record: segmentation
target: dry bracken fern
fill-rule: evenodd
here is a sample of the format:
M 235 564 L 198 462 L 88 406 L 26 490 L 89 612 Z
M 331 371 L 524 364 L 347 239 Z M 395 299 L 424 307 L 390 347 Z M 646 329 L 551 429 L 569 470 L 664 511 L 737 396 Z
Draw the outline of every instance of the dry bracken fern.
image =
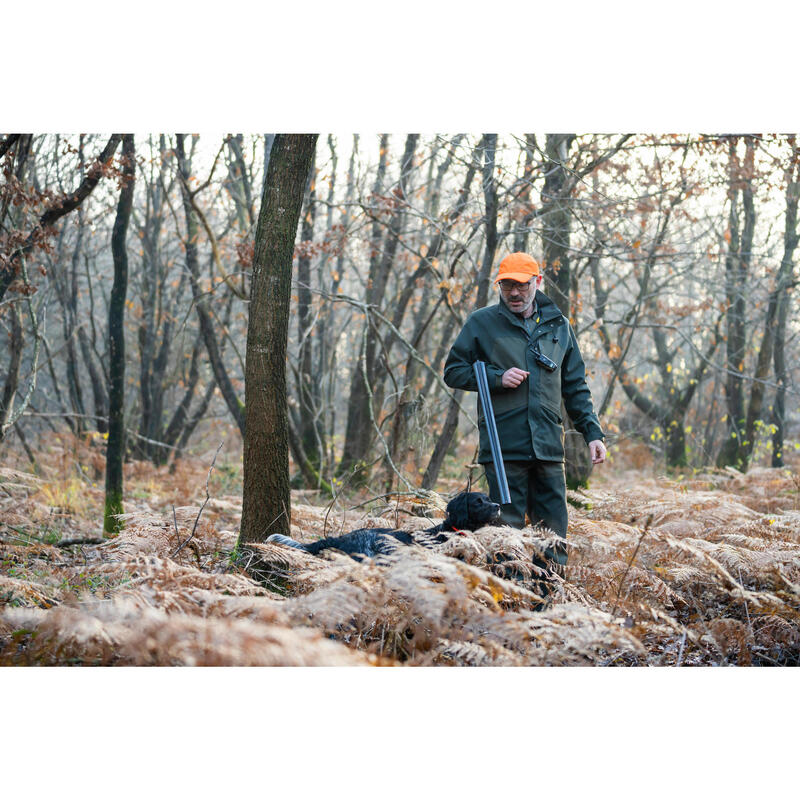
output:
M 124 516 L 125 530 L 115 539 L 100 543 L 96 529 L 78 515 L 58 511 L 61 535 L 80 544 L 54 546 L 40 533 L 53 527 L 54 472 L 46 480 L 0 468 L 0 664 L 323 665 L 391 664 L 468 666 L 800 664 L 800 481 L 788 470 L 717 471 L 682 481 L 624 476 L 606 479 L 602 487 L 570 494 L 582 506 L 570 509 L 567 567 L 552 577 L 549 605 L 543 610 L 537 580 L 544 576 L 536 564 L 555 540 L 543 529 L 485 528 L 428 548 L 403 546 L 393 554 L 358 563 L 332 550 L 320 557 L 269 542 L 234 550 L 241 505 L 233 495 L 212 499 L 199 517 L 206 470 L 178 464 L 173 474 L 128 464 L 131 475 L 152 485 L 160 502 L 139 503 Z M 358 527 L 399 525 L 420 532 L 432 523 L 394 502 L 385 504 L 383 517 L 355 508 L 312 506 L 296 497 L 292 510 L 292 536 L 304 542 Z M 70 450 L 65 444 L 50 457 L 66 462 Z M 438 515 L 444 499 L 432 494 L 428 504 Z M 91 463 L 92 448 L 81 444 L 75 448 Z

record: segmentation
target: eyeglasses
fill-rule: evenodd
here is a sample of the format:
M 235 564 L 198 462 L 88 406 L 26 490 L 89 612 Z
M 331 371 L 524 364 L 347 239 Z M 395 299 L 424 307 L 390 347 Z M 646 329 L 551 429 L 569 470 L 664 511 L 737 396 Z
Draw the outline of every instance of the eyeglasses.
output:
M 508 292 L 516 288 L 521 292 L 525 292 L 529 290 L 533 282 L 532 279 L 524 283 L 509 279 L 503 279 L 498 282 L 501 289 L 504 291 Z

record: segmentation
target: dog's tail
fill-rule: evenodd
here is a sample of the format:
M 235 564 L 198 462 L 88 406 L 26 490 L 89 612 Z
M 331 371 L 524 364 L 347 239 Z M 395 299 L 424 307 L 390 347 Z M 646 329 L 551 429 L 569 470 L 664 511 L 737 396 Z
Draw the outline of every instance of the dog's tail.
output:
M 268 537 L 267 542 L 277 543 L 303 550 L 307 550 L 305 545 L 291 538 L 281 534 L 273 534 Z

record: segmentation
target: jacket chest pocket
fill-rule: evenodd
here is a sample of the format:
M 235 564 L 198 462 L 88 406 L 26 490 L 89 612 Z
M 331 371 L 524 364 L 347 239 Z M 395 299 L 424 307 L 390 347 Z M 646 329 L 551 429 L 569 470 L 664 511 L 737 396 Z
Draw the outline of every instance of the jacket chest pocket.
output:
M 509 368 L 522 366 L 525 358 L 525 338 L 518 335 L 497 336 L 492 340 L 488 355 L 490 362 L 499 368 L 505 370 Z
M 564 335 L 557 326 L 549 326 L 533 338 L 530 344 L 531 355 L 535 365 L 538 389 L 538 395 L 541 403 L 560 417 L 561 413 L 561 367 L 565 354 L 565 344 L 562 340 Z M 541 354 L 544 358 L 537 362 L 537 352 Z

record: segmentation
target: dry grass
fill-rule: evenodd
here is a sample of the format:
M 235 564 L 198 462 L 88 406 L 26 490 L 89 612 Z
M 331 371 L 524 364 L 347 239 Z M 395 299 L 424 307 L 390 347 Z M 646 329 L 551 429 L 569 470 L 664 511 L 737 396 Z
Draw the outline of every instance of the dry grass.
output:
M 790 471 L 754 469 L 745 476 L 727 470 L 680 481 L 644 477 L 638 472 L 608 476 L 601 486 L 572 496 L 583 507 L 570 509 L 569 562 L 548 609 L 539 612 L 531 559 L 548 544 L 543 531 L 486 528 L 432 549 L 402 548 L 393 556 L 360 563 L 332 551 L 321 559 L 281 545 L 256 545 L 243 554 L 234 552 L 241 507 L 235 493 L 214 496 L 187 545 L 204 493 L 207 463 L 178 464 L 173 472 L 140 464 L 126 465 L 131 502 L 126 503 L 125 530 L 116 539 L 98 543 L 101 494 L 67 456 L 90 460 L 92 444 L 72 443 L 41 457 L 39 477 L 11 469 L 0 469 L 0 664 L 245 665 L 620 665 L 797 664 L 800 660 L 800 495 L 797 477 Z M 372 516 L 361 509 L 320 508 L 295 494 L 292 515 L 292 535 L 307 540 L 364 525 L 399 523 L 410 530 L 425 527 L 430 521 L 410 514 L 408 502 L 389 503 Z

